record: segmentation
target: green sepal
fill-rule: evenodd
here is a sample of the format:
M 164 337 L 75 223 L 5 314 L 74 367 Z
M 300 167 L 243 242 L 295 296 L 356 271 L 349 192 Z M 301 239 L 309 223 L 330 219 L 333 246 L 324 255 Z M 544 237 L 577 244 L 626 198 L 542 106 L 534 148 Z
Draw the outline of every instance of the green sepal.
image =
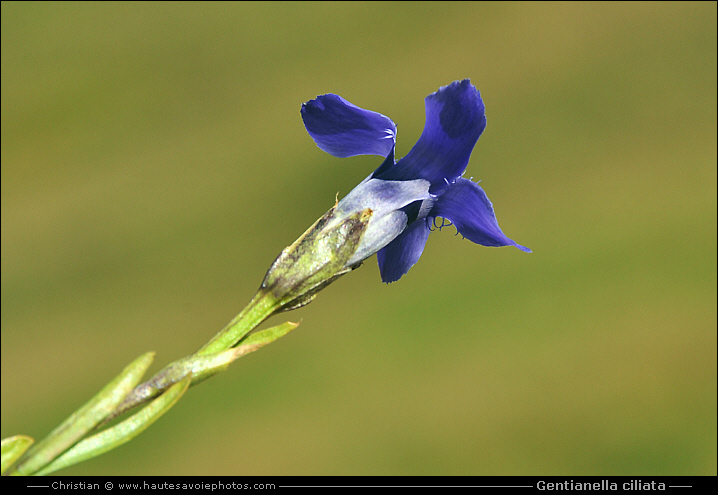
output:
M 336 205 L 327 212 L 298 239 L 290 246 L 283 250 L 270 267 L 260 287 L 260 292 L 270 293 L 277 301 L 276 312 L 300 307 L 311 301 L 318 291 L 322 289 L 342 275 L 359 265 L 348 267 L 347 263 L 356 251 L 360 244 L 373 213 L 371 209 L 365 209 L 343 218 L 337 218 Z
M 361 261 L 348 264 L 360 245 L 373 214 L 372 210 L 368 208 L 350 214 L 338 213 L 336 204 L 320 218 L 298 239 L 290 246 L 284 249 L 271 265 L 265 276 L 259 290 L 251 302 L 231 321 L 196 353 L 203 355 L 210 355 L 232 348 L 260 323 L 273 314 L 298 308 L 307 304 L 316 296 L 318 292 L 341 276 L 358 267 Z

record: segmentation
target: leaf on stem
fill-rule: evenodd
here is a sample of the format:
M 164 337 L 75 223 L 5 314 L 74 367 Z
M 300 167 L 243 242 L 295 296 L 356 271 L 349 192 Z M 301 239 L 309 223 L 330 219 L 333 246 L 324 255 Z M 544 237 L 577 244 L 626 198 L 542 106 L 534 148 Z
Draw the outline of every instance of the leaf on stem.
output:
M 7 469 L 31 446 L 34 441 L 31 437 L 23 435 L 16 435 L 2 440 L 1 451 L 0 474 L 4 474 Z
M 120 406 L 104 420 L 107 422 L 134 408 L 146 403 L 156 397 L 168 388 L 191 374 L 192 378 L 192 386 L 226 369 L 230 363 L 242 356 L 254 351 L 286 334 L 298 326 L 298 324 L 287 322 L 281 325 L 257 332 L 244 339 L 238 346 L 227 350 L 208 353 L 207 349 L 203 348 L 195 354 L 172 363 L 157 373 L 151 378 L 138 386 L 128 395 Z
M 191 381 L 191 375 L 175 384 L 155 400 L 134 415 L 118 424 L 80 442 L 42 470 L 36 474 L 45 475 L 98 456 L 115 448 L 129 441 L 147 428 L 172 407 L 186 391 Z
M 76 411 L 46 437 L 28 450 L 10 474 L 30 475 L 35 473 L 51 462 L 73 445 L 95 427 L 119 405 L 127 395 L 139 382 L 154 358 L 154 352 L 148 352 L 137 358 L 88 402 Z

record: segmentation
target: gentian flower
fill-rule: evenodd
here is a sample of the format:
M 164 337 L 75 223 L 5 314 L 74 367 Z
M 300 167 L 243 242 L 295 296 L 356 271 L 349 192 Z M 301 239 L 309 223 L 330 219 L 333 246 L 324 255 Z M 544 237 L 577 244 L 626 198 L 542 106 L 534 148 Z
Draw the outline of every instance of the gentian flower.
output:
M 362 109 L 333 94 L 325 94 L 302 105 L 301 114 L 309 134 L 321 149 L 337 157 L 372 154 L 384 157 L 382 164 L 347 195 L 333 206 L 291 245 L 283 250 L 269 268 L 256 295 L 243 311 L 199 351 L 199 355 L 212 354 L 228 349 L 242 341 L 249 331 L 272 314 L 298 308 L 307 304 L 323 289 L 338 278 L 360 266 L 365 259 L 376 253 L 382 280 L 387 283 L 398 280 L 418 261 L 437 218 L 450 221 L 464 237 L 484 246 L 514 246 L 526 252 L 531 252 L 504 235 L 498 225 L 492 205 L 482 188 L 472 181 L 461 177 L 466 168 L 472 151 L 486 124 L 484 106 L 478 90 L 466 79 L 441 88 L 426 98 L 426 124 L 420 139 L 403 159 L 395 161 L 396 126 L 387 116 Z
M 396 126 L 392 120 L 382 114 L 362 109 L 334 94 L 324 94 L 302 105 L 301 113 L 306 129 L 320 149 L 340 158 L 371 154 L 384 157 L 383 163 L 334 207 L 334 218 L 327 226 L 336 225 L 345 219 L 368 209 L 372 213 L 356 251 L 345 263 L 345 267 L 353 267 L 376 252 L 382 281 L 388 283 L 398 280 L 418 261 L 437 217 L 449 220 L 463 237 L 483 246 L 513 246 L 525 252 L 532 252 L 506 236 L 499 227 L 492 204 L 483 189 L 476 183 L 463 177 L 472 151 L 486 124 L 484 104 L 477 89 L 466 79 L 441 88 L 425 98 L 426 121 L 422 136 L 405 157 L 395 162 Z

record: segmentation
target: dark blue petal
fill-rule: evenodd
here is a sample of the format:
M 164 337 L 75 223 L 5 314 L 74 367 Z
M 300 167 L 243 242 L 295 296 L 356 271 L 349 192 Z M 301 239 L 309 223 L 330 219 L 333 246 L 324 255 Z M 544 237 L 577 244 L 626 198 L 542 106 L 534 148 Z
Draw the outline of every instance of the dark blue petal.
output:
M 494 212 L 492 204 L 481 187 L 467 179 L 460 178 L 449 187 L 436 201 L 429 215 L 431 217 L 442 217 L 450 220 L 464 237 L 478 244 L 486 246 L 514 246 L 525 252 L 532 252 L 529 248 L 519 245 L 509 238 L 505 236 L 499 227 Z
M 390 154 L 394 147 L 396 136 L 396 126 L 389 118 L 381 114 L 359 108 L 337 95 L 331 94 L 325 94 L 303 104 L 301 110 L 302 119 L 308 132 L 320 149 L 335 156 L 343 158 L 358 155 L 378 155 L 386 157 Z
M 426 121 L 424 130 L 419 140 L 409 153 L 395 164 L 384 163 L 374 173 L 374 177 L 389 180 L 406 180 L 422 178 L 432 183 L 431 194 L 437 194 L 464 172 L 475 144 L 486 126 L 485 109 L 478 90 L 466 79 L 441 88 L 425 98 Z
M 420 219 L 411 224 L 397 237 L 393 241 L 377 252 L 377 258 L 381 275 L 382 281 L 388 283 L 399 280 L 419 259 L 422 253 L 430 231 L 428 227 L 427 219 Z

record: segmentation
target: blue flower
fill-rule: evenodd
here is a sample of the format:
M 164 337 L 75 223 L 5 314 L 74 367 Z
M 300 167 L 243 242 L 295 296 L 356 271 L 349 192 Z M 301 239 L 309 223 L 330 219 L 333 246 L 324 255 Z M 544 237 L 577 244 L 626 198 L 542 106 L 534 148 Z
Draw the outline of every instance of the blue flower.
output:
M 392 120 L 382 114 L 362 109 L 333 94 L 325 94 L 303 104 L 301 113 L 306 129 L 319 148 L 337 157 L 374 154 L 385 158 L 381 165 L 336 205 L 336 223 L 349 216 L 368 208 L 372 215 L 361 242 L 346 266 L 356 265 L 376 252 L 383 283 L 397 281 L 418 261 L 437 217 L 449 220 L 463 237 L 483 246 L 513 246 L 525 252 L 532 252 L 505 236 L 498 225 L 492 205 L 482 188 L 472 181 L 461 177 L 465 171 L 473 148 L 486 125 L 485 108 L 479 92 L 466 78 L 441 88 L 425 98 L 426 122 L 422 135 L 408 154 L 395 162 L 396 126 Z

